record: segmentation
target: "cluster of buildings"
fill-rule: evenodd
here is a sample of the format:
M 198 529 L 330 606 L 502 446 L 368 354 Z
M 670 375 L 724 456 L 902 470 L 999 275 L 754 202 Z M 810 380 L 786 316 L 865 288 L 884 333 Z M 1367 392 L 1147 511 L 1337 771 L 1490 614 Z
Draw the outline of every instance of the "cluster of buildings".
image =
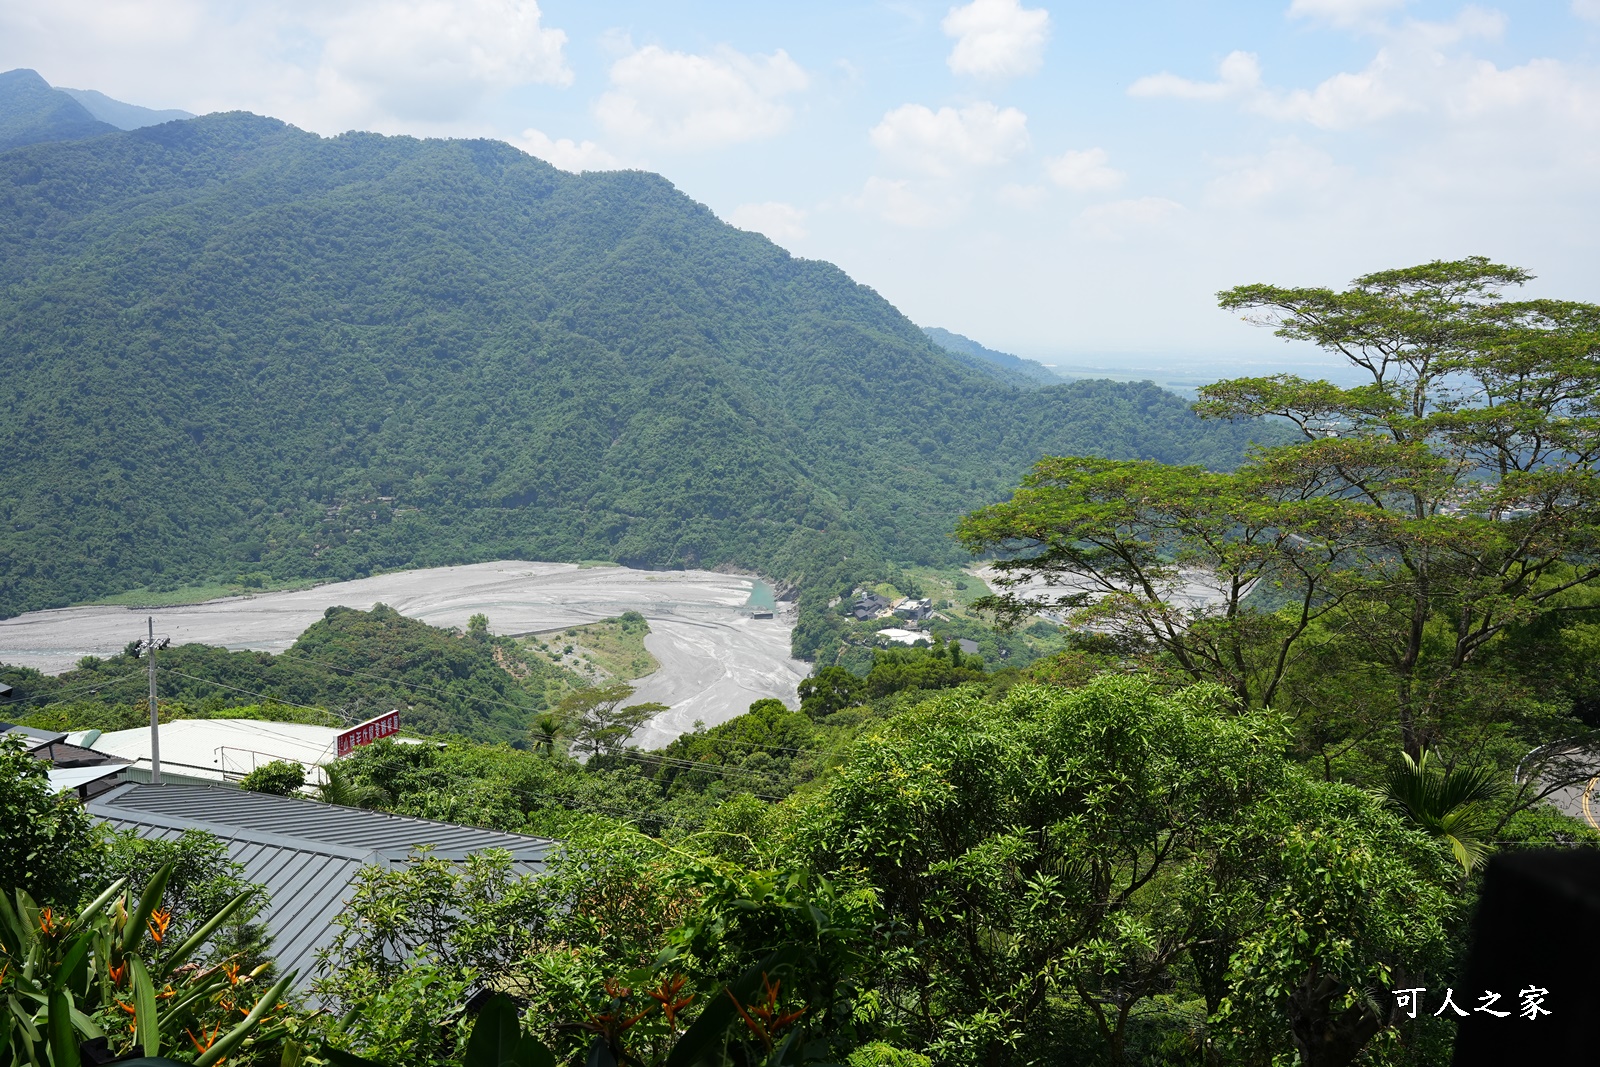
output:
M 924 624 L 936 615 L 931 600 L 927 598 L 904 597 L 892 599 L 871 590 L 857 589 L 850 611 L 856 621 L 891 620 L 896 624 L 877 630 L 875 636 L 880 643 L 912 645 L 932 643 L 933 639 L 924 629 Z
M 934 615 L 930 599 L 906 597 L 891 599 L 869 590 L 861 593 L 852 605 L 851 612 L 858 621 L 895 618 L 918 624 Z

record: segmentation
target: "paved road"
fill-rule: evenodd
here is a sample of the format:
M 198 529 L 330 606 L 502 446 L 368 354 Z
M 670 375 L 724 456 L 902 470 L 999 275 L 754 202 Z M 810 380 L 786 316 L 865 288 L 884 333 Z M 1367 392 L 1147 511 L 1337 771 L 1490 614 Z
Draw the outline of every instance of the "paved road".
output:
M 220 600 L 199 605 L 148 610 L 113 607 L 84 607 L 35 612 L 0 622 L 0 661 L 60 673 L 85 655 L 112 655 L 144 632 L 144 617 L 154 614 L 158 633 L 169 635 L 175 644 L 198 642 L 234 648 L 282 652 L 331 605 L 368 609 L 378 601 L 434 625 L 464 627 L 471 614 L 486 614 L 495 633 L 516 634 L 580 624 L 634 610 L 646 616 L 652 628 L 645 645 L 663 666 L 637 683 L 637 700 L 669 705 L 636 739 L 649 748 L 690 729 L 697 718 L 710 726 L 740 714 L 755 700 L 772 696 L 794 705 L 795 688 L 809 667 L 789 656 L 790 625 L 780 619 L 754 620 L 737 610 L 750 598 L 751 578 L 703 571 L 658 572 L 520 561 L 502 562 L 401 572 L 307 589 Z
M 1600 768 L 1593 753 L 1574 750 L 1563 754 L 1575 761 L 1574 769 L 1583 768 L 1582 773 L 1590 776 L 1573 785 L 1554 790 L 1546 800 L 1569 816 L 1580 819 L 1596 830 L 1600 830 Z

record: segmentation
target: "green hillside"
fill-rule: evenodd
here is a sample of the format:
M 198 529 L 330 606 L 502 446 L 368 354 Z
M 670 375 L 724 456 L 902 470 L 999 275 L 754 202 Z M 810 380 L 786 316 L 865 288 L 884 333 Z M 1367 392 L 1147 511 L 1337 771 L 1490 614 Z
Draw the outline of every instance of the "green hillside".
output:
M 54 89 L 32 69 L 15 69 L 0 73 L 0 150 L 41 142 L 81 139 L 115 131 L 117 127 L 96 117 L 78 100 L 67 93 Z
M 737 565 L 796 580 L 883 560 L 941 561 L 961 555 L 948 534 L 960 513 L 999 497 L 1042 452 L 1089 452 L 1231 466 L 1251 430 L 1197 420 L 1179 399 L 1149 385 L 1085 382 L 1019 391 L 950 360 L 889 304 L 830 264 L 796 259 L 762 237 L 727 226 L 658 176 L 637 171 L 568 175 L 497 141 L 422 141 L 357 133 L 326 139 L 250 114 L 230 114 L 0 153 L 0 531 L 0 616 L 147 586 L 156 590 L 211 578 L 350 577 L 380 569 L 504 558 L 603 559 L 650 567 Z
M 223 709 L 256 704 L 264 697 L 284 703 L 277 711 L 334 725 L 367 719 L 393 708 L 402 708 L 407 730 L 425 734 L 454 734 L 492 741 L 525 740 L 529 719 L 587 680 L 517 641 L 478 630 L 461 633 L 427 625 L 379 604 L 371 612 L 332 607 L 281 655 L 187 643 L 159 653 L 161 706 L 176 700 L 181 714 L 222 715 Z M 41 722 L 61 728 L 127 729 L 145 722 L 146 663 L 126 653 L 104 659 L 87 657 L 73 670 L 52 678 L 24 668 L 0 667 L 0 681 L 14 688 L 0 710 L 16 718 L 44 708 Z

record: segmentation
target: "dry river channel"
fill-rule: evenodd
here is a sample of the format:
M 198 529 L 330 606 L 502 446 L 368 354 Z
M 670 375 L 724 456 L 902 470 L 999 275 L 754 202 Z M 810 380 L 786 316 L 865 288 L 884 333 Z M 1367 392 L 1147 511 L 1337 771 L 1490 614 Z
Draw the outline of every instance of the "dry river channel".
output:
M 378 602 L 433 625 L 465 628 L 470 615 L 484 613 L 494 633 L 516 635 L 584 624 L 632 610 L 644 614 L 651 627 L 644 644 L 662 666 L 637 682 L 634 700 L 668 705 L 634 739 L 643 747 L 657 747 L 692 729 L 696 719 L 712 726 L 744 712 L 752 701 L 773 696 L 794 707 L 796 686 L 810 668 L 789 655 L 792 620 L 779 613 L 776 618 L 756 619 L 745 609 L 756 583 L 751 577 L 704 571 L 645 571 L 621 567 L 504 561 L 476 565 L 404 571 L 306 589 L 223 599 L 195 605 L 146 609 L 92 605 L 35 612 L 0 621 L 0 661 L 59 674 L 85 655 L 110 656 L 144 634 L 146 616 L 154 616 L 157 633 L 177 644 L 196 642 L 243 650 L 284 651 L 332 605 L 368 610 Z

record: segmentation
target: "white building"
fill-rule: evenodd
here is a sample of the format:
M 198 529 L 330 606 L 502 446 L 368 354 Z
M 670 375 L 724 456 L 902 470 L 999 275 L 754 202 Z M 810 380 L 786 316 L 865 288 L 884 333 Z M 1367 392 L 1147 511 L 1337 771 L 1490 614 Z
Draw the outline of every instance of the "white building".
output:
M 278 760 L 300 763 L 306 770 L 309 785 L 323 781 L 318 766 L 336 759 L 335 740 L 340 730 L 324 726 L 245 719 L 187 719 L 164 723 L 159 726 L 162 780 L 183 783 L 234 783 L 260 765 Z M 151 732 L 147 727 L 103 733 L 86 731 L 68 734 L 67 742 L 130 761 L 123 773 L 123 781 L 149 782 L 151 765 Z
M 892 627 L 878 630 L 875 635 L 880 639 L 885 641 L 910 645 L 921 643 L 932 644 L 932 639 L 927 633 Z

